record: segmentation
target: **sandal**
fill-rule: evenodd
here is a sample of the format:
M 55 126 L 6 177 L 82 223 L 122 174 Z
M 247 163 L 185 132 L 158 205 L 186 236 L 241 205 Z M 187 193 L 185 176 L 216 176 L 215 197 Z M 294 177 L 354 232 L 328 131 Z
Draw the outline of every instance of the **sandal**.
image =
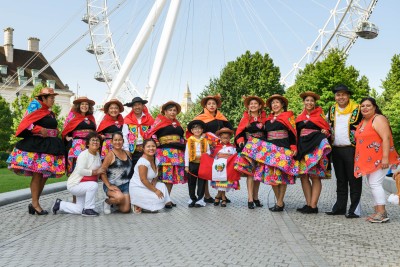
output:
M 218 206 L 220 203 L 221 198 L 219 197 L 215 197 L 214 204 L 214 206 Z
M 255 208 L 253 200 L 252 202 L 248 202 L 248 208 L 250 209 L 254 209 Z
M 369 220 L 369 222 L 374 223 L 385 223 L 389 221 L 390 220 L 388 216 L 387 217 L 387 212 L 381 213 L 378 212 L 374 217 Z
M 374 214 L 370 215 L 365 218 L 365 221 L 369 221 L 377 215 L 375 212 Z
M 135 206 L 133 208 L 133 213 L 136 214 L 141 214 L 142 213 L 142 209 L 140 208 L 141 207 Z
M 221 203 L 221 207 L 227 207 L 227 200 L 226 199 L 222 199 Z

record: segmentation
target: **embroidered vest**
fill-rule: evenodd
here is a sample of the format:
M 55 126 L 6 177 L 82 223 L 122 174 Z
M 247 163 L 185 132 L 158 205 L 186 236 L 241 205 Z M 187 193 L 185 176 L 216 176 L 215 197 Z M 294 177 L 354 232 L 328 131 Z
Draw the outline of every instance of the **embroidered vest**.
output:
M 189 162 L 192 162 L 196 160 L 196 144 L 199 143 L 200 143 L 200 148 L 201 154 L 206 153 L 207 151 L 207 146 L 208 142 L 206 138 L 202 138 L 199 140 L 198 140 L 192 136 L 187 140 L 188 144 L 189 152 Z
M 136 148 L 136 142 L 138 138 L 138 125 L 132 124 L 127 124 L 129 132 L 128 135 L 129 151 L 132 153 L 134 153 Z M 143 138 L 143 134 L 149 129 L 149 126 L 142 125 L 141 127 L 140 125 L 142 132 L 141 131 Z
M 349 138 L 352 145 L 355 146 L 356 142 L 355 141 L 355 132 L 358 125 L 361 121 L 362 117 L 360 113 L 360 106 L 358 105 L 351 113 L 348 123 L 348 126 Z M 334 142 L 335 130 L 335 122 L 336 124 L 335 117 L 336 109 L 335 105 L 332 105 L 329 110 L 328 113 L 328 122 L 330 125 L 332 134 L 331 135 L 332 143 Z

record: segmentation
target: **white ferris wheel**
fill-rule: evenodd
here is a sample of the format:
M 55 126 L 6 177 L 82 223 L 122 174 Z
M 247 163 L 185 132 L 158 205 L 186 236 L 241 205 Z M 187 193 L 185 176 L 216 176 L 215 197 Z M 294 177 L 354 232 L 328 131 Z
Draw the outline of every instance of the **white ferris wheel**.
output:
M 218 24 L 222 24 L 219 38 L 225 39 L 223 35 L 230 31 L 227 27 L 228 22 L 238 32 L 239 40 L 244 35 L 240 30 L 240 22 L 236 18 L 240 16 L 247 18 L 256 29 L 254 33 L 260 36 L 269 34 L 269 38 L 280 46 L 273 33 L 264 22 L 262 14 L 257 14 L 258 7 L 252 5 L 256 2 L 243 0 L 231 1 L 165 0 L 143 1 L 139 0 L 131 1 L 124 0 L 109 7 L 107 0 L 87 0 L 87 12 L 82 20 L 88 24 L 92 41 L 86 50 L 95 55 L 99 68 L 95 75 L 95 79 L 106 84 L 107 90 L 105 101 L 115 97 L 126 103 L 135 96 L 140 96 L 151 103 L 168 53 L 172 50 L 185 50 L 187 45 L 183 48 L 173 48 L 170 44 L 176 25 L 177 18 L 180 13 L 186 14 L 182 20 L 187 24 L 183 31 L 187 32 L 189 27 L 195 28 L 193 21 L 188 27 L 190 18 L 194 20 L 195 16 L 204 18 L 201 23 L 208 27 L 210 32 L 218 26 L 207 22 L 207 18 L 212 21 L 212 16 L 204 15 L 204 7 L 205 3 L 211 6 L 209 14 L 216 13 L 215 6 L 219 5 L 221 14 Z M 378 28 L 369 20 L 378 0 L 338 0 L 332 7 L 325 7 L 327 1 L 309 0 L 308 5 L 320 6 L 331 9 L 325 13 L 330 15 L 318 24 L 319 29 L 315 29 L 311 43 L 309 40 L 300 42 L 303 46 L 303 55 L 299 54 L 296 60 L 291 62 L 291 70 L 282 75 L 281 82 L 287 87 L 293 84 L 296 75 L 307 63 L 314 63 L 324 58 L 333 47 L 348 53 L 358 38 L 373 39 L 378 35 Z M 132 9 L 131 18 L 126 18 L 124 27 L 137 27 L 132 44 L 125 45 L 128 49 L 122 54 L 118 49 L 118 42 L 121 42 L 121 38 L 116 39 L 115 31 L 121 30 L 122 26 L 113 31 L 111 27 L 114 15 L 119 17 L 118 10 Z M 282 14 L 289 13 L 292 17 L 297 16 L 306 24 L 312 24 L 302 12 L 294 10 L 287 1 L 280 1 L 285 10 L 281 12 L 279 8 L 264 0 L 263 4 L 277 16 L 290 35 L 299 38 L 298 30 L 292 28 Z M 131 74 L 135 68 L 143 72 L 144 67 L 140 67 L 141 61 L 147 61 L 149 74 L 144 85 L 138 86 Z M 230 14 L 232 21 L 226 22 L 222 19 L 225 12 Z M 224 54 L 233 44 L 224 44 L 222 49 Z M 203 5 L 200 14 L 196 14 L 196 7 Z M 145 53 L 145 59 L 139 59 Z M 264 39 L 259 43 L 267 43 Z M 192 36 L 191 43 L 195 42 Z M 133 6 L 127 7 L 128 3 Z M 310 12 L 311 17 L 315 15 Z M 193 65 L 193 55 L 191 59 Z M 128 33 L 124 31 L 123 35 Z

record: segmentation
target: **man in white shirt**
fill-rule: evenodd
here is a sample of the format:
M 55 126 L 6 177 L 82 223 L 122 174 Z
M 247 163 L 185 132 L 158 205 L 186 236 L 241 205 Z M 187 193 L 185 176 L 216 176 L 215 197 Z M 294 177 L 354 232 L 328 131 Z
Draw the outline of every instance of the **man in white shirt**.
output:
M 327 116 L 332 132 L 332 162 L 334 167 L 337 185 L 337 199 L 331 211 L 325 213 L 328 215 L 346 215 L 346 218 L 359 218 L 360 214 L 360 201 L 362 189 L 362 179 L 356 179 L 353 174 L 354 170 L 355 139 L 354 136 L 355 130 L 362 118 L 359 105 L 350 99 L 351 92 L 347 86 L 343 85 L 338 85 L 334 90 L 336 104 L 330 107 Z M 349 188 L 350 186 L 350 197 L 351 205 L 346 214 Z

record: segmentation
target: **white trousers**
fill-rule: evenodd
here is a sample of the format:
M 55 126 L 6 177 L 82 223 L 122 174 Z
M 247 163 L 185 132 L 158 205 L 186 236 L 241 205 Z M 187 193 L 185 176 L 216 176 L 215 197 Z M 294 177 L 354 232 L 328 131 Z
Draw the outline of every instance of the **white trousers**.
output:
M 364 177 L 368 178 L 366 179 L 367 183 L 371 189 L 372 194 L 374 199 L 374 206 L 379 205 L 385 205 L 386 203 L 386 197 L 385 192 L 382 185 L 388 169 L 380 169 Z
M 60 211 L 73 214 L 81 214 L 83 209 L 95 209 L 95 198 L 97 193 L 98 187 L 98 183 L 93 181 L 89 181 L 87 182 L 82 182 L 76 185 L 69 189 L 72 194 L 76 196 L 76 203 L 74 203 L 63 201 L 60 204 Z

